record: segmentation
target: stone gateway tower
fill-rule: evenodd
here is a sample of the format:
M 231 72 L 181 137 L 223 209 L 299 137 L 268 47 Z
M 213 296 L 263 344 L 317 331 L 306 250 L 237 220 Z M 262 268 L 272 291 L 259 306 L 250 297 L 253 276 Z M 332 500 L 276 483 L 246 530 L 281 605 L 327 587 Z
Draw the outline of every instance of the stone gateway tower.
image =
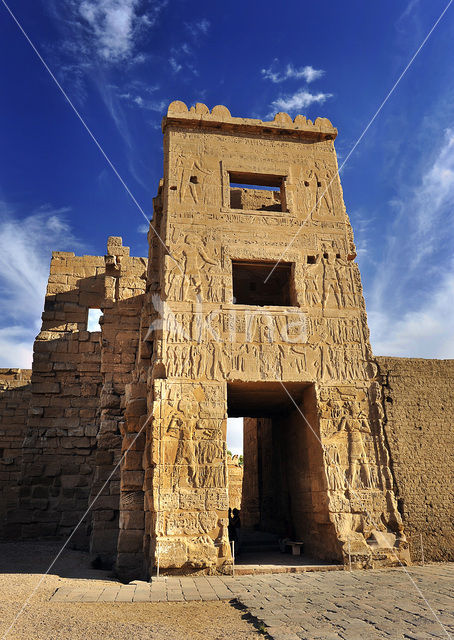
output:
M 123 449 L 127 448 L 140 428 L 145 435 L 142 467 L 129 452 L 122 467 L 122 493 L 143 488 L 145 518 L 143 534 L 137 530 L 137 553 L 144 551 L 148 570 L 159 565 L 162 570 L 228 571 L 232 562 L 227 530 L 228 489 L 226 439 L 227 416 L 245 416 L 245 477 L 243 489 L 243 524 L 304 541 L 311 556 L 342 561 L 348 549 L 361 565 L 405 559 L 406 544 L 397 507 L 382 426 L 381 396 L 372 354 L 352 231 L 344 206 L 334 146 L 336 131 L 327 119 L 312 121 L 279 113 L 272 122 L 232 117 L 223 105 L 209 111 L 203 103 L 189 109 L 181 102 L 172 102 L 163 121 L 165 162 L 149 238 L 150 250 L 147 286 L 142 313 L 139 355 L 126 416 Z M 131 566 L 132 557 L 123 554 L 129 549 L 133 519 L 128 506 L 119 519 L 129 525 L 119 530 L 119 565 Z
M 418 559 L 422 533 L 427 560 L 453 559 L 452 501 L 445 480 L 453 477 L 452 458 L 443 454 L 452 444 L 454 362 L 374 357 L 371 351 L 364 301 L 352 232 L 343 201 L 334 144 L 337 132 L 328 120 L 277 114 L 272 122 L 232 117 L 226 107 L 172 103 L 164 120 L 164 176 L 160 182 L 149 232 L 149 258 L 131 257 L 120 237 L 109 237 L 106 256 L 77 256 L 69 252 L 53 252 L 41 330 L 34 344 L 33 371 L 0 370 L 0 535 L 4 538 L 61 538 L 90 551 L 95 563 L 113 566 L 124 579 L 147 577 L 156 573 L 231 573 L 233 560 L 228 537 L 228 507 L 241 499 L 241 529 L 304 543 L 304 550 L 311 558 L 370 567 Z M 240 490 L 241 468 L 233 466 L 226 445 L 227 417 L 244 417 L 244 475 Z M 88 321 L 93 308 L 103 315 L 94 331 Z

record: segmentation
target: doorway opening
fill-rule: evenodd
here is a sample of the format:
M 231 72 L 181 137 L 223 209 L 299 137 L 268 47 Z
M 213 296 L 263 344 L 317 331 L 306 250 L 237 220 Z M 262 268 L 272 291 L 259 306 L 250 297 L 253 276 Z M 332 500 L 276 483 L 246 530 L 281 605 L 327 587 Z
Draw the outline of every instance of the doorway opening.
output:
M 322 449 L 320 444 L 316 398 L 314 385 L 309 383 L 285 383 L 285 387 L 278 382 L 233 382 L 228 384 L 228 418 L 243 417 L 243 472 L 241 496 L 241 535 L 238 562 L 242 564 L 271 564 L 300 564 L 311 564 L 308 559 L 335 559 L 337 546 L 334 529 L 329 519 Z

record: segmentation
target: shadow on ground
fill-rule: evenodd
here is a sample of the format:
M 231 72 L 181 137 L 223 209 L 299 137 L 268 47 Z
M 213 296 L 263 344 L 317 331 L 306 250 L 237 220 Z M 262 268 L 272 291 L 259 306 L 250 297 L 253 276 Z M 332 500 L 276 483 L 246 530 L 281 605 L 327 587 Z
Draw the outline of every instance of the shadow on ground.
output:
M 91 565 L 88 552 L 72 549 L 65 547 L 57 559 L 56 559 L 63 546 L 64 542 L 59 543 L 53 542 L 32 542 L 28 541 L 23 543 L 13 542 L 0 542 L 0 574 L 42 574 L 47 572 L 51 575 L 56 575 L 63 578 L 73 578 L 95 580 L 103 580 L 116 579 L 112 571 L 94 569 Z

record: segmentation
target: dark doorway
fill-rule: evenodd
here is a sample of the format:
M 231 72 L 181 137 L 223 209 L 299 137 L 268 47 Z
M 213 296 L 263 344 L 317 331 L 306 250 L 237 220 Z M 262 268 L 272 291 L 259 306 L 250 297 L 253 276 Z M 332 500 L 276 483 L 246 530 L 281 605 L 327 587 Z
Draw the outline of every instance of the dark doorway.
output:
M 272 548 L 278 553 L 284 539 L 302 543 L 301 552 L 319 558 L 328 557 L 334 531 L 329 519 L 322 450 L 318 435 L 319 431 L 314 384 L 267 382 L 235 382 L 228 384 L 228 417 L 247 416 L 244 420 L 243 448 L 244 464 L 241 511 L 242 533 L 242 553 L 265 551 L 269 553 Z M 320 547 L 324 545 L 323 536 L 326 540 L 326 548 L 321 551 Z

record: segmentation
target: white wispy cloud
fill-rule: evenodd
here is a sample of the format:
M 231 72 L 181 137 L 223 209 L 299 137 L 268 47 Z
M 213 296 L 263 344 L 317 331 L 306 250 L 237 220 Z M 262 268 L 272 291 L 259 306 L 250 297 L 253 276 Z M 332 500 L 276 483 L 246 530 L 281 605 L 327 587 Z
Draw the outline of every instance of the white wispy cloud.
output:
M 119 94 L 119 98 L 127 102 L 130 106 L 137 107 L 144 110 L 157 112 L 162 113 L 169 102 L 166 100 L 151 100 L 147 98 L 135 93 L 128 92 Z
M 183 68 L 181 64 L 177 62 L 176 58 L 174 56 L 170 56 L 169 59 L 169 63 L 174 73 L 178 73 Z
M 85 1 L 80 4 L 79 9 L 80 16 L 87 22 L 97 42 L 97 50 L 100 56 L 106 60 L 118 60 L 130 54 L 132 47 L 133 26 L 135 15 L 135 8 L 138 3 L 134 0 L 126 0 L 121 3 L 114 0 L 101 0 L 101 2 L 93 2 Z
M 131 107 L 144 110 L 150 113 L 157 110 L 160 102 L 163 107 L 167 106 L 168 100 L 152 100 L 145 96 L 140 95 L 133 89 L 124 93 L 118 86 L 109 84 L 104 82 L 99 82 L 98 87 L 99 94 L 110 116 L 114 122 L 118 132 L 125 146 L 125 157 L 129 171 L 134 180 L 144 188 L 148 190 L 149 186 L 147 174 L 147 168 L 142 159 L 137 152 L 131 119 L 128 111 Z M 129 177 L 122 176 L 127 182 Z M 129 188 L 134 188 L 131 183 Z M 129 97 L 121 97 L 122 94 Z M 146 120 L 147 124 L 153 125 Z
M 0 327 L 0 367 L 7 368 L 14 368 L 31 369 L 33 356 L 32 348 L 33 340 L 38 330 L 27 328 L 23 326 L 13 326 L 11 327 Z
M 168 61 L 172 70 L 175 74 L 180 72 L 183 68 L 186 71 L 190 71 L 193 75 L 198 76 L 198 71 L 193 62 L 195 58 L 195 51 L 187 42 L 183 42 L 177 47 L 172 47 Z
M 320 92 L 314 94 L 305 89 L 300 89 L 294 93 L 282 96 L 272 101 L 270 105 L 270 111 L 267 117 L 272 117 L 276 111 L 284 111 L 292 115 L 301 110 L 306 108 L 315 103 L 322 104 L 333 95 L 332 94 Z
M 205 18 L 201 19 L 201 20 L 185 24 L 186 28 L 188 29 L 192 36 L 196 38 L 201 35 L 206 35 L 210 28 L 211 24 L 209 20 Z
M 448 129 L 420 173 L 419 178 L 411 184 L 402 184 L 398 197 L 391 203 L 395 216 L 382 257 L 376 268 L 376 274 L 367 300 L 373 350 L 379 355 L 389 355 L 431 357 L 453 357 L 454 331 L 454 262 L 452 244 L 454 232 L 454 130 Z
M 371 227 L 374 220 L 370 213 L 362 210 L 356 210 L 350 213 L 350 219 L 355 232 L 355 244 L 358 257 L 364 261 L 369 255 L 370 247 L 372 239 L 371 234 Z M 336 155 L 339 161 L 339 154 Z
M 419 22 L 419 17 L 417 14 L 418 12 L 414 10 L 420 7 L 420 0 L 410 0 L 407 5 L 397 19 L 395 23 L 395 27 L 399 33 L 404 33 L 408 28 L 408 19 L 411 19 L 413 28 L 415 28 Z
M 323 76 L 325 72 L 323 70 L 317 69 L 309 65 L 299 68 L 295 68 L 291 63 L 286 65 L 283 71 L 275 70 L 278 65 L 278 61 L 276 58 L 269 68 L 263 68 L 261 71 L 263 78 L 269 80 L 274 83 L 281 83 L 290 79 L 304 80 L 305 82 L 310 83 L 318 79 Z
M 207 35 L 210 29 L 211 25 L 210 21 L 204 18 L 198 21 L 187 23 L 184 25 L 191 35 L 192 41 L 191 45 L 186 41 L 180 42 L 177 46 L 173 46 L 170 50 L 168 61 L 173 73 L 177 74 L 182 70 L 189 71 L 195 76 L 199 75 L 198 71 L 194 63 L 197 47 L 201 44 L 203 37 Z
M 52 14 L 64 37 L 62 43 L 61 50 L 77 59 L 78 63 L 94 65 L 99 63 L 110 64 L 122 62 L 139 63 L 145 60 L 144 52 L 136 51 L 143 38 L 158 21 L 160 13 L 168 3 L 168 0 L 157 0 L 145 3 L 141 0 L 49 0 L 47 7 Z
M 440 273 L 437 284 L 432 294 L 424 297 L 424 302 L 418 309 L 402 313 L 401 318 L 395 314 L 388 314 L 385 305 L 383 310 L 375 309 L 368 312 L 368 317 L 373 350 L 376 355 L 388 355 L 404 357 L 439 358 L 454 358 L 454 261 L 446 274 Z
M 40 318 L 42 312 L 52 250 L 80 250 L 82 246 L 72 233 L 64 216 L 69 212 L 68 208 L 54 209 L 49 206 L 45 206 L 27 216 L 20 219 L 14 210 L 4 202 L 0 202 L 0 245 L 2 249 L 0 253 L 0 367 L 31 367 L 33 341 L 40 328 Z
M 321 91 L 317 93 L 311 92 L 308 88 L 303 86 L 292 93 L 282 94 L 273 100 L 270 104 L 270 110 L 266 117 L 271 119 L 277 111 L 284 111 L 293 115 L 310 106 L 315 103 L 322 104 L 333 95 L 330 93 Z M 301 80 L 308 84 L 318 79 L 323 76 L 325 72 L 320 69 L 316 69 L 310 65 L 299 68 L 294 67 L 291 63 L 287 64 L 283 70 L 279 70 L 279 61 L 276 57 L 269 68 L 262 68 L 261 73 L 263 78 L 269 80 L 274 84 L 278 84 L 288 80 Z
M 94 47 L 100 57 L 107 61 L 116 62 L 132 56 L 134 51 L 135 37 L 142 29 L 153 26 L 156 20 L 158 11 L 163 5 L 156 2 L 150 12 L 140 12 L 141 0 L 84 0 L 73 4 L 74 9 L 77 5 L 79 16 L 86 22 L 87 30 L 93 41 Z

